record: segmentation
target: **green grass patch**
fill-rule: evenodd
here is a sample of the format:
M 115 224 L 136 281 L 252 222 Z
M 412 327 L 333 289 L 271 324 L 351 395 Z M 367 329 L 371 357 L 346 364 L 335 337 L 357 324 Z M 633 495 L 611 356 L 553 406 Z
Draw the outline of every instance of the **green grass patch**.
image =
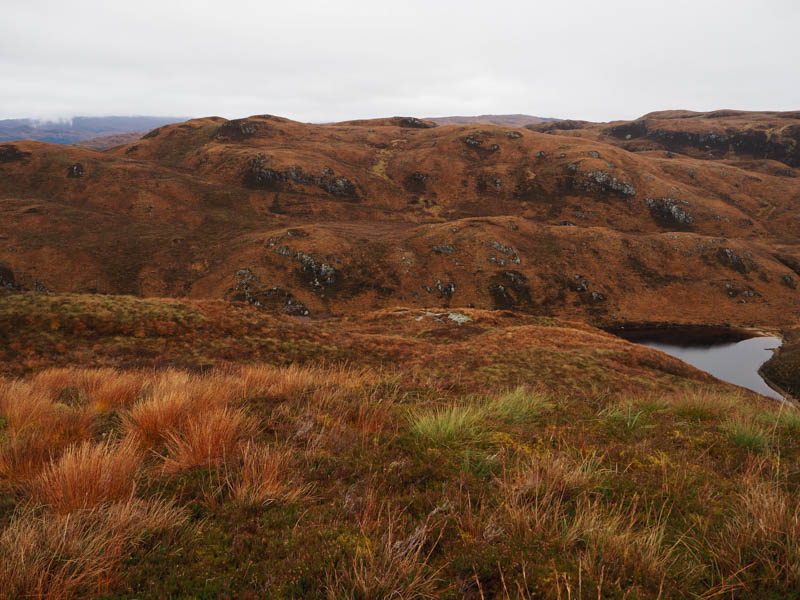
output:
M 785 409 L 780 411 L 759 414 L 756 419 L 767 427 L 774 430 L 778 430 L 785 434 L 794 435 L 800 434 L 800 411 L 793 409 Z
M 745 449 L 755 454 L 763 453 L 767 448 L 769 444 L 769 439 L 767 434 L 762 427 L 756 423 L 744 420 L 732 419 L 723 423 L 722 428 L 727 435 L 729 441 L 734 445 Z
M 485 413 L 482 407 L 466 405 L 452 405 L 421 412 L 412 412 L 409 417 L 411 434 L 418 442 L 430 445 L 451 447 L 477 442 L 486 437 L 487 431 L 484 423 Z
M 604 419 L 615 428 L 620 428 L 626 433 L 631 433 L 639 429 L 654 427 L 648 420 L 648 416 L 645 411 L 632 404 L 624 404 L 626 405 L 608 407 L 600 411 L 599 416 Z
M 552 409 L 554 405 L 548 396 L 540 392 L 533 391 L 524 386 L 520 386 L 503 394 L 490 399 L 484 408 L 487 416 L 499 419 L 508 424 L 514 424 L 531 422 L 544 413 Z

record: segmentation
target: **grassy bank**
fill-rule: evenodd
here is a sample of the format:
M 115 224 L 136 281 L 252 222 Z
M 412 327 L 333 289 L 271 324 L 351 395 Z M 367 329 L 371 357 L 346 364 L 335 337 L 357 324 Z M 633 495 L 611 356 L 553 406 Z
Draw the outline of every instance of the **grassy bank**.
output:
M 512 388 L 465 395 L 435 377 L 412 380 L 384 369 L 261 365 L 194 374 L 177 370 L 46 369 L 24 379 L 5 379 L 0 386 L 0 506 L 0 577 L 3 597 L 202 598 L 384 598 L 685 597 L 689 596 L 786 597 L 800 584 L 798 478 L 800 455 L 800 416 L 774 405 L 697 383 L 681 391 L 563 393 L 545 386 Z

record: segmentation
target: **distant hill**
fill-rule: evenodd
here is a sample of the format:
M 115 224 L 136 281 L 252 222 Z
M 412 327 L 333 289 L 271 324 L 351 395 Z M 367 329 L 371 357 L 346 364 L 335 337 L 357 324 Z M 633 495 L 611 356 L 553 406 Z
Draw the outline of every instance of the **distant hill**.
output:
M 12 119 L 0 120 L 0 141 L 23 140 L 23 139 L 62 144 L 72 144 L 97 137 L 136 132 L 145 132 L 160 126 L 185 121 L 186 117 L 126 116 L 113 116 L 109 117 L 75 117 L 70 120 L 60 121 L 42 121 L 31 119 Z
M 439 125 L 474 124 L 488 124 L 501 126 L 518 127 L 523 127 L 527 125 L 559 120 L 554 118 L 546 118 L 523 114 L 508 114 L 505 115 L 454 116 L 438 117 L 425 118 L 425 120 L 431 121 Z
M 73 145 L 94 150 L 102 150 L 114 147 L 119 145 L 130 144 L 142 138 L 148 132 L 138 132 L 124 133 L 105 135 L 94 137 L 74 143 Z

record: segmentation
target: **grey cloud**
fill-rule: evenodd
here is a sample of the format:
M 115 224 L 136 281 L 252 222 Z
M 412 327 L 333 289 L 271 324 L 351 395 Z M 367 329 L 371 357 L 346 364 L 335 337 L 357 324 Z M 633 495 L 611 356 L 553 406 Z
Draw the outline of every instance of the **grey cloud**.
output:
M 633 118 L 651 110 L 674 108 L 800 109 L 800 79 L 794 74 L 800 61 L 800 46 L 794 42 L 794 30 L 800 19 L 800 4 L 792 0 L 743 1 L 686 0 L 530 1 L 410 1 L 393 3 L 358 0 L 284 2 L 232 0 L 226 2 L 142 0 L 132 3 L 75 0 L 69 3 L 41 0 L 4 0 L 0 36 L 0 118 L 70 116 L 80 114 L 167 114 L 239 116 L 269 112 L 301 120 L 322 121 L 404 114 L 428 115 L 523 112 L 537 115 L 604 120 Z

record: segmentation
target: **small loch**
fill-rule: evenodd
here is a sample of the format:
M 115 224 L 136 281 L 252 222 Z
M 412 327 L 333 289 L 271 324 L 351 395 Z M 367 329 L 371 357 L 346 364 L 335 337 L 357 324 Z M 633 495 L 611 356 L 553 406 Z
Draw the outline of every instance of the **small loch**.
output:
M 645 329 L 639 328 L 610 330 L 610 332 L 629 341 L 641 344 L 661 351 L 676 357 L 691 365 L 708 373 L 719 379 L 753 391 L 770 398 L 781 401 L 783 397 L 766 383 L 759 373 L 761 366 L 771 358 L 774 350 L 781 346 L 782 341 L 779 337 L 765 336 L 752 337 L 750 333 L 740 330 L 705 327 L 665 327 Z

